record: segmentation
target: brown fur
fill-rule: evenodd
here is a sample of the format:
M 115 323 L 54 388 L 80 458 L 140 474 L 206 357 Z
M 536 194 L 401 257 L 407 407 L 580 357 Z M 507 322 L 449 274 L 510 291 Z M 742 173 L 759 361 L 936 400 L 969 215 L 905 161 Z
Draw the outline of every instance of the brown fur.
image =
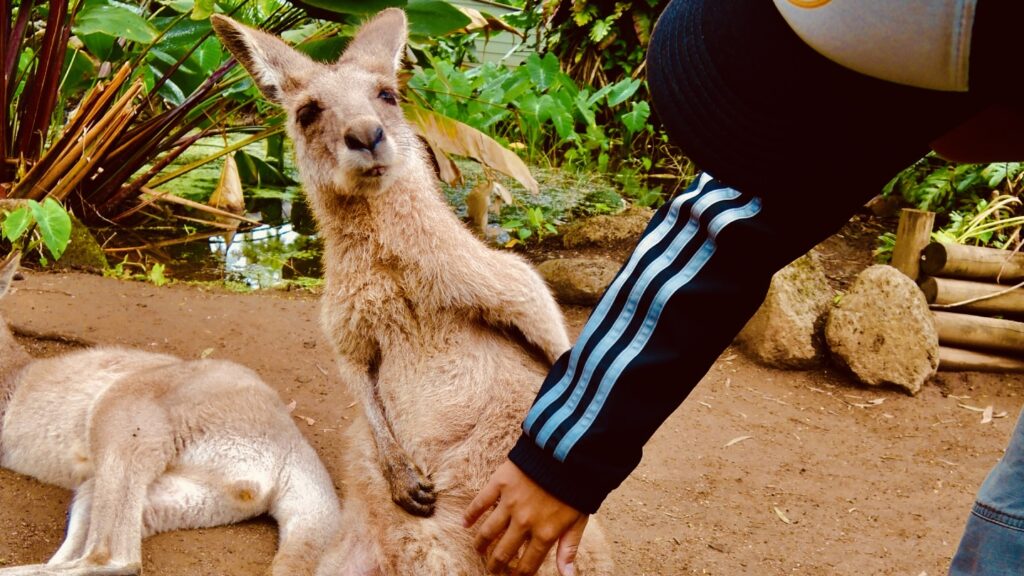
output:
M 424 151 L 395 103 L 397 66 L 404 49 L 406 28 L 404 12 L 390 8 L 365 25 L 336 64 L 313 63 L 273 37 L 214 16 L 214 29 L 257 81 L 266 96 L 286 108 L 300 172 L 325 243 L 325 287 L 320 321 L 337 354 L 341 376 L 362 408 L 362 416 L 349 429 L 342 535 L 319 569 L 320 575 L 474 575 L 486 573 L 481 557 L 473 550 L 471 533 L 462 527 L 462 513 L 519 435 L 520 422 L 552 362 L 570 346 L 561 313 L 537 272 L 516 256 L 488 248 L 458 221 L 442 198 Z M 587 532 L 578 563 L 580 574 L 611 574 L 610 562 L 598 526 Z M 545 573 L 555 571 L 550 558 Z

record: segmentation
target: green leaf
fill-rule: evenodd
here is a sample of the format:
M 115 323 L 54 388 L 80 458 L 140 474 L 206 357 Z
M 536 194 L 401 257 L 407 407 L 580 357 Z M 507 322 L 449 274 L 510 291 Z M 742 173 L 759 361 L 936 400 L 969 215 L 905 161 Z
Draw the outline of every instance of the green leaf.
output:
M 532 54 L 526 59 L 525 64 L 535 90 L 544 91 L 554 84 L 554 80 L 560 72 L 560 69 L 558 61 L 554 54 L 549 52 L 545 55 L 543 59 L 536 54 Z
M 66 48 L 64 69 L 62 76 L 63 80 L 60 88 L 62 97 L 67 98 L 81 89 L 88 87 L 96 75 L 96 66 L 85 51 Z
M 214 0 L 195 0 L 190 18 L 196 21 L 207 20 L 214 11 Z
M 606 20 L 598 20 L 594 22 L 589 34 L 590 38 L 594 43 L 598 43 L 606 37 L 611 28 L 611 24 Z
M 235 156 L 241 181 L 247 185 L 266 186 L 282 186 L 294 184 L 292 180 L 281 173 L 277 168 L 258 157 L 247 153 L 242 150 L 237 150 Z
M 551 117 L 551 121 L 560 137 L 566 139 L 573 135 L 575 132 L 575 123 L 572 115 L 568 112 L 564 110 L 557 110 Z
M 409 29 L 410 35 L 431 37 L 444 35 L 467 26 L 471 23 L 470 18 L 449 3 L 437 0 L 411 0 L 405 8 L 409 21 Z
M 179 13 L 185 13 L 191 11 L 195 4 L 194 0 L 160 0 L 160 3 L 170 8 Z
M 100 34 L 141 43 L 150 43 L 157 37 L 157 31 L 153 25 L 139 15 L 124 7 L 98 3 L 86 3 L 76 16 L 74 30 L 77 35 Z
M 322 62 L 332 62 L 337 61 L 350 39 L 347 37 L 337 36 L 303 43 L 296 46 L 299 51 L 304 53 L 313 59 Z
M 547 121 L 557 114 L 561 108 L 560 104 L 549 94 L 545 94 L 540 97 L 537 103 L 537 112 L 538 120 L 542 123 Z
M 3 238 L 12 243 L 16 242 L 22 236 L 32 223 L 32 219 L 29 211 L 26 207 L 22 207 L 8 213 L 0 226 Z
M 161 287 L 169 283 L 164 273 L 165 265 L 156 262 L 150 269 L 147 274 L 147 279 L 156 286 Z
M 631 97 L 641 85 L 641 81 L 634 79 L 625 79 L 616 83 L 608 94 L 608 105 L 611 107 L 617 106 Z
M 55 199 L 47 197 L 42 204 L 29 199 L 28 204 L 36 223 L 44 243 L 56 261 L 63 254 L 70 240 L 72 226 L 70 217 L 63 207 Z
M 631 111 L 624 114 L 621 117 L 623 124 L 630 133 L 636 133 L 642 130 L 646 125 L 647 120 L 650 114 L 650 105 L 645 101 L 632 102 L 632 107 Z

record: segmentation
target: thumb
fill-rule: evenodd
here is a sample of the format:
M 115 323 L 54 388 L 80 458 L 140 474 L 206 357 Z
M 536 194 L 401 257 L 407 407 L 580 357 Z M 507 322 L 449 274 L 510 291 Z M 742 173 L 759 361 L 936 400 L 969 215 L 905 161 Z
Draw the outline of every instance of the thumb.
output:
M 575 576 L 575 570 L 574 563 L 577 553 L 588 519 L 588 515 L 583 515 L 559 540 L 556 553 L 556 564 L 560 576 Z

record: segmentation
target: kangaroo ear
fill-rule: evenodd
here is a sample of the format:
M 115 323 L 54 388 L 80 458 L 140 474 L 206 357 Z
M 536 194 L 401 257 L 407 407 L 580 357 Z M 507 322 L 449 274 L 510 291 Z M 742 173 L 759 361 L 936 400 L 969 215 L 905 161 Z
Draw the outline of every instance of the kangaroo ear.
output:
M 241 24 L 230 18 L 219 14 L 213 14 L 211 18 L 211 24 L 224 45 L 248 72 L 267 99 L 277 104 L 282 104 L 284 93 L 295 87 L 295 79 L 304 71 L 315 64 L 308 57 L 289 46 L 277 37 Z
M 396 8 L 389 8 L 379 12 L 376 16 L 361 27 L 340 58 L 339 63 L 352 63 L 367 69 L 387 75 L 395 75 L 400 67 L 408 35 L 407 19 L 403 10 Z
M 15 275 L 18 270 L 20 261 L 20 253 L 16 251 L 10 254 L 5 260 L 0 260 L 0 299 L 6 294 Z

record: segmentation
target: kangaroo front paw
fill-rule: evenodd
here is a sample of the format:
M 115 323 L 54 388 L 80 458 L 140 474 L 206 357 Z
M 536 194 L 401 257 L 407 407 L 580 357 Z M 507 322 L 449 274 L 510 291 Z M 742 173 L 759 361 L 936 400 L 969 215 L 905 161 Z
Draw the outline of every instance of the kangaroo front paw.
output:
M 436 497 L 433 483 L 407 456 L 386 464 L 384 472 L 390 488 L 392 500 L 409 513 L 417 516 L 428 517 L 433 514 Z

